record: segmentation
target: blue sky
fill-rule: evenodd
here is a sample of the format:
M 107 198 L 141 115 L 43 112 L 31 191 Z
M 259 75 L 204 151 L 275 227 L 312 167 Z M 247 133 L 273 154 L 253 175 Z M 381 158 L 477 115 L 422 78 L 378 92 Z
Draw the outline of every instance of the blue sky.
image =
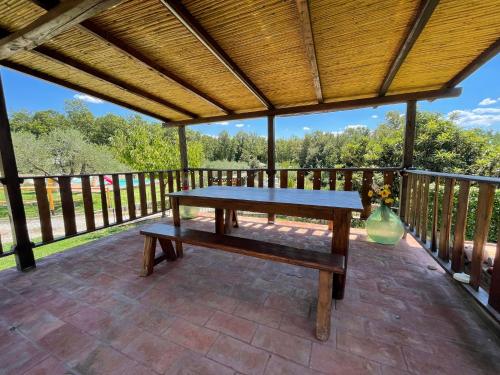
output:
M 458 111 L 460 124 L 465 127 L 478 127 L 496 131 L 500 131 L 500 54 L 482 67 L 460 85 L 463 89 L 462 95 L 457 98 L 437 100 L 433 102 L 419 102 L 419 109 L 439 112 L 447 115 L 453 111 Z M 373 129 L 383 120 L 386 112 L 393 110 L 404 112 L 405 106 L 400 104 L 363 109 L 310 115 L 278 117 L 276 121 L 276 134 L 277 138 L 289 137 L 295 135 L 301 137 L 311 131 L 339 132 L 349 126 L 363 125 Z M 45 82 L 5 68 L 0 68 L 2 75 L 8 108 L 9 112 L 23 110 L 33 111 L 49 109 L 64 111 L 64 101 L 83 94 Z M 215 135 L 224 130 L 234 134 L 241 130 L 266 135 L 266 119 L 254 119 L 207 125 L 197 125 L 192 128 L 207 134 Z M 91 111 L 96 115 L 102 115 L 110 112 L 126 116 L 130 115 L 132 111 L 84 95 L 80 97 L 86 101 Z

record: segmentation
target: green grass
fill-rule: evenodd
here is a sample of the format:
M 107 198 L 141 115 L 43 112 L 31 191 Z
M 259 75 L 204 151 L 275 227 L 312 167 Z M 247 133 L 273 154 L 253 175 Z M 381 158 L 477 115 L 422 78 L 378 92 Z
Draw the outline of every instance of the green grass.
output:
M 81 235 L 56 242 L 38 247 L 34 249 L 35 259 L 40 259 L 53 254 L 65 251 L 70 249 L 99 239 L 109 235 L 125 231 L 135 226 L 137 224 L 127 224 L 129 225 L 124 225 L 107 228 L 90 233 Z M 9 256 L 0 258 L 0 270 L 2 270 L 16 266 L 14 256 Z M 9 244 L 6 244 L 5 249 L 11 248 Z

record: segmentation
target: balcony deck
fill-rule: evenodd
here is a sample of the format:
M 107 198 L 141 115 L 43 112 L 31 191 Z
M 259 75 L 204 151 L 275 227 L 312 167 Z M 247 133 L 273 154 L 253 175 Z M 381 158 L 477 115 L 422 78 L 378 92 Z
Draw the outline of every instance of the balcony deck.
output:
M 215 251 L 186 246 L 183 260 L 158 265 L 149 278 L 138 277 L 141 262 L 142 240 L 136 228 L 39 261 L 37 270 L 26 274 L 11 270 L 0 272 L 0 374 L 7 374 L 188 374 L 354 374 L 498 374 L 500 370 L 500 341 L 489 323 L 474 307 L 474 301 L 449 278 L 410 235 L 395 248 L 368 243 L 363 230 L 352 229 L 346 298 L 336 302 L 332 317 L 332 333 L 329 341 L 323 344 L 314 338 L 314 306 L 317 278 L 316 271 Z M 240 227 L 233 234 L 328 250 L 331 236 L 324 225 L 280 221 L 274 226 L 256 218 L 240 218 Z M 212 218 L 200 218 L 182 223 L 193 228 L 212 230 L 214 225 Z

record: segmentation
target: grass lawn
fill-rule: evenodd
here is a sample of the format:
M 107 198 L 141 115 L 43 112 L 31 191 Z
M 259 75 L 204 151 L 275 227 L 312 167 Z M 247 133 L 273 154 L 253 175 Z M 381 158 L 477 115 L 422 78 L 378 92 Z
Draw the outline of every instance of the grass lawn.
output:
M 74 237 L 38 247 L 34 249 L 35 258 L 40 259 L 52 254 L 62 252 L 80 245 L 88 243 L 109 235 L 125 231 L 135 226 L 137 224 L 128 224 L 104 229 L 94 232 Z M 9 256 L 0 258 L 0 270 L 15 267 L 15 260 L 14 256 Z M 5 246 L 6 249 L 11 246 Z

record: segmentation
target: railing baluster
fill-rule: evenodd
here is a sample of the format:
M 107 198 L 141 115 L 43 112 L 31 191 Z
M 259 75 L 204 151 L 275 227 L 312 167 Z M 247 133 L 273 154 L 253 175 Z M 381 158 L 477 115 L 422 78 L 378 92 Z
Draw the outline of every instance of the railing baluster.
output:
M 65 231 L 65 235 L 68 236 L 73 235 L 77 233 L 74 202 L 72 194 L 71 183 L 71 178 L 66 176 L 62 176 L 58 178 L 58 180 L 61 200 L 63 216 Z
M 167 170 L 167 175 L 168 189 L 169 193 L 175 192 L 174 191 L 174 187 L 173 172 L 169 170 L 168 172 Z
M 389 185 L 391 188 L 392 190 L 392 186 L 394 181 L 394 172 L 390 171 L 384 171 L 383 175 L 384 181 L 384 185 Z
M 435 188 L 434 186 L 433 208 L 433 213 L 431 233 L 431 251 L 433 252 L 437 251 L 437 237 L 438 215 L 438 210 L 439 194 L 440 178 L 435 176 L 434 180 Z
M 199 170 L 199 187 L 202 188 L 204 187 L 204 172 L 203 170 Z
M 231 170 L 227 170 L 226 173 L 226 185 L 228 186 L 232 186 L 233 171 Z
M 196 187 L 196 180 L 195 171 L 193 170 L 190 171 L 191 188 L 191 189 L 195 189 Z
M 165 214 L 166 208 L 166 203 L 165 180 L 165 176 L 163 171 L 160 171 L 158 176 L 160 189 L 160 208 L 163 215 Z
M 91 187 L 90 180 L 90 176 L 82 176 L 81 178 L 82 188 L 82 192 L 85 218 L 87 231 L 94 231 L 96 227 L 95 224 L 94 208 Z
M 175 172 L 176 184 L 176 189 L 177 191 L 181 191 L 182 190 L 181 181 L 181 174 L 180 170 L 176 170 Z
M 412 181 L 414 177 L 411 173 L 407 173 L 406 178 L 406 187 L 404 203 L 405 204 L 404 215 L 404 221 L 406 225 L 410 226 L 410 219 L 411 215 L 410 211 L 411 207 L 411 197 L 412 185 Z
M 344 191 L 351 191 L 352 189 L 352 171 L 344 171 Z
M 280 188 L 287 188 L 288 186 L 288 170 L 280 170 Z
M 103 226 L 105 227 L 109 226 L 108 202 L 107 195 L 107 190 L 104 177 L 103 175 L 100 175 L 99 178 L 100 193 L 101 203 L 103 222 Z
M 39 178 L 34 178 L 34 184 L 37 203 L 38 211 L 41 228 L 42 242 L 49 242 L 54 239 L 53 234 L 53 230 L 51 220 L 51 215 L 47 192 L 46 185 L 44 176 Z
M 320 190 L 321 188 L 321 170 L 314 170 L 313 173 L 313 190 Z
M 157 200 L 156 191 L 156 184 L 155 180 L 156 176 L 156 173 L 150 171 L 149 175 L 150 183 L 151 200 L 152 208 L 152 212 L 157 214 L 158 210 Z
M 264 176 L 264 172 L 263 170 L 259 170 L 258 173 L 258 187 L 261 188 L 263 187 Z
M 146 216 L 147 214 L 147 196 L 145 184 L 145 177 L 144 173 L 138 173 L 139 187 L 140 209 L 141 207 L 141 216 Z
M 430 177 L 425 175 L 423 180 L 422 201 L 422 206 L 421 215 L 422 215 L 420 223 L 421 223 L 420 228 L 421 226 L 420 233 L 420 237 L 424 244 L 424 246 L 427 242 L 427 237 L 428 215 L 429 193 L 429 189 Z
M 486 183 L 479 183 L 479 196 L 477 206 L 475 228 L 473 244 L 473 250 L 471 263 L 470 284 L 473 288 L 477 290 L 480 284 L 482 269 L 484 246 L 487 239 L 492 212 L 494 199 L 495 187 L 494 185 Z
M 297 170 L 297 189 L 304 189 L 304 186 L 305 174 L 303 170 L 299 170 L 298 172 Z
M 121 194 L 119 180 L 119 175 L 117 174 L 113 174 L 112 176 L 113 188 L 113 192 L 115 209 L 116 223 L 122 223 L 123 221 L 122 207 L 121 198 Z
M 255 183 L 255 171 L 251 170 L 247 172 L 247 187 L 254 187 Z
M 242 177 L 242 173 L 241 170 L 238 170 L 237 173 L 237 181 L 236 179 L 237 186 L 242 186 L 242 180 L 241 182 Z
M 212 186 L 213 184 L 213 174 L 212 170 L 208 170 L 208 186 Z
M 500 229 L 498 232 L 495 259 L 494 259 L 492 276 L 490 285 L 489 296 L 488 304 L 492 306 L 497 312 L 500 312 Z
M 332 170 L 334 171 L 329 171 L 329 189 L 332 190 L 336 190 L 336 171 Z
M 466 226 L 468 205 L 469 200 L 470 182 L 468 181 L 460 181 L 459 186 L 460 186 L 459 190 L 457 207 L 453 239 L 453 243 L 451 261 L 451 267 L 454 272 L 462 272 L 464 263 L 464 247 Z
M 223 185 L 223 177 L 222 177 L 223 175 L 222 170 L 219 170 L 218 173 L 218 185 L 221 186 Z
M 373 171 L 363 171 L 363 179 L 361 193 L 361 197 L 363 208 L 361 215 L 361 219 L 367 219 L 371 212 L 371 198 L 367 195 L 370 190 L 373 182 Z
M 126 184 L 127 198 L 129 217 L 129 219 L 136 219 L 136 215 L 135 198 L 133 180 L 133 175 L 129 173 L 128 172 L 125 176 Z
M 410 229 L 411 231 L 415 230 L 416 217 L 417 201 L 417 195 L 418 179 L 418 175 L 414 175 L 412 179 L 412 187 L 410 207 Z
M 416 237 L 420 237 L 420 227 L 421 219 L 422 197 L 422 186 L 423 176 L 418 176 L 417 181 L 416 199 L 415 216 L 415 231 Z
M 452 218 L 453 200 L 453 196 L 455 181 L 452 177 L 445 180 L 445 188 L 443 197 L 442 208 L 441 222 L 439 238 L 439 256 L 442 260 L 449 261 L 449 245 L 451 226 Z

